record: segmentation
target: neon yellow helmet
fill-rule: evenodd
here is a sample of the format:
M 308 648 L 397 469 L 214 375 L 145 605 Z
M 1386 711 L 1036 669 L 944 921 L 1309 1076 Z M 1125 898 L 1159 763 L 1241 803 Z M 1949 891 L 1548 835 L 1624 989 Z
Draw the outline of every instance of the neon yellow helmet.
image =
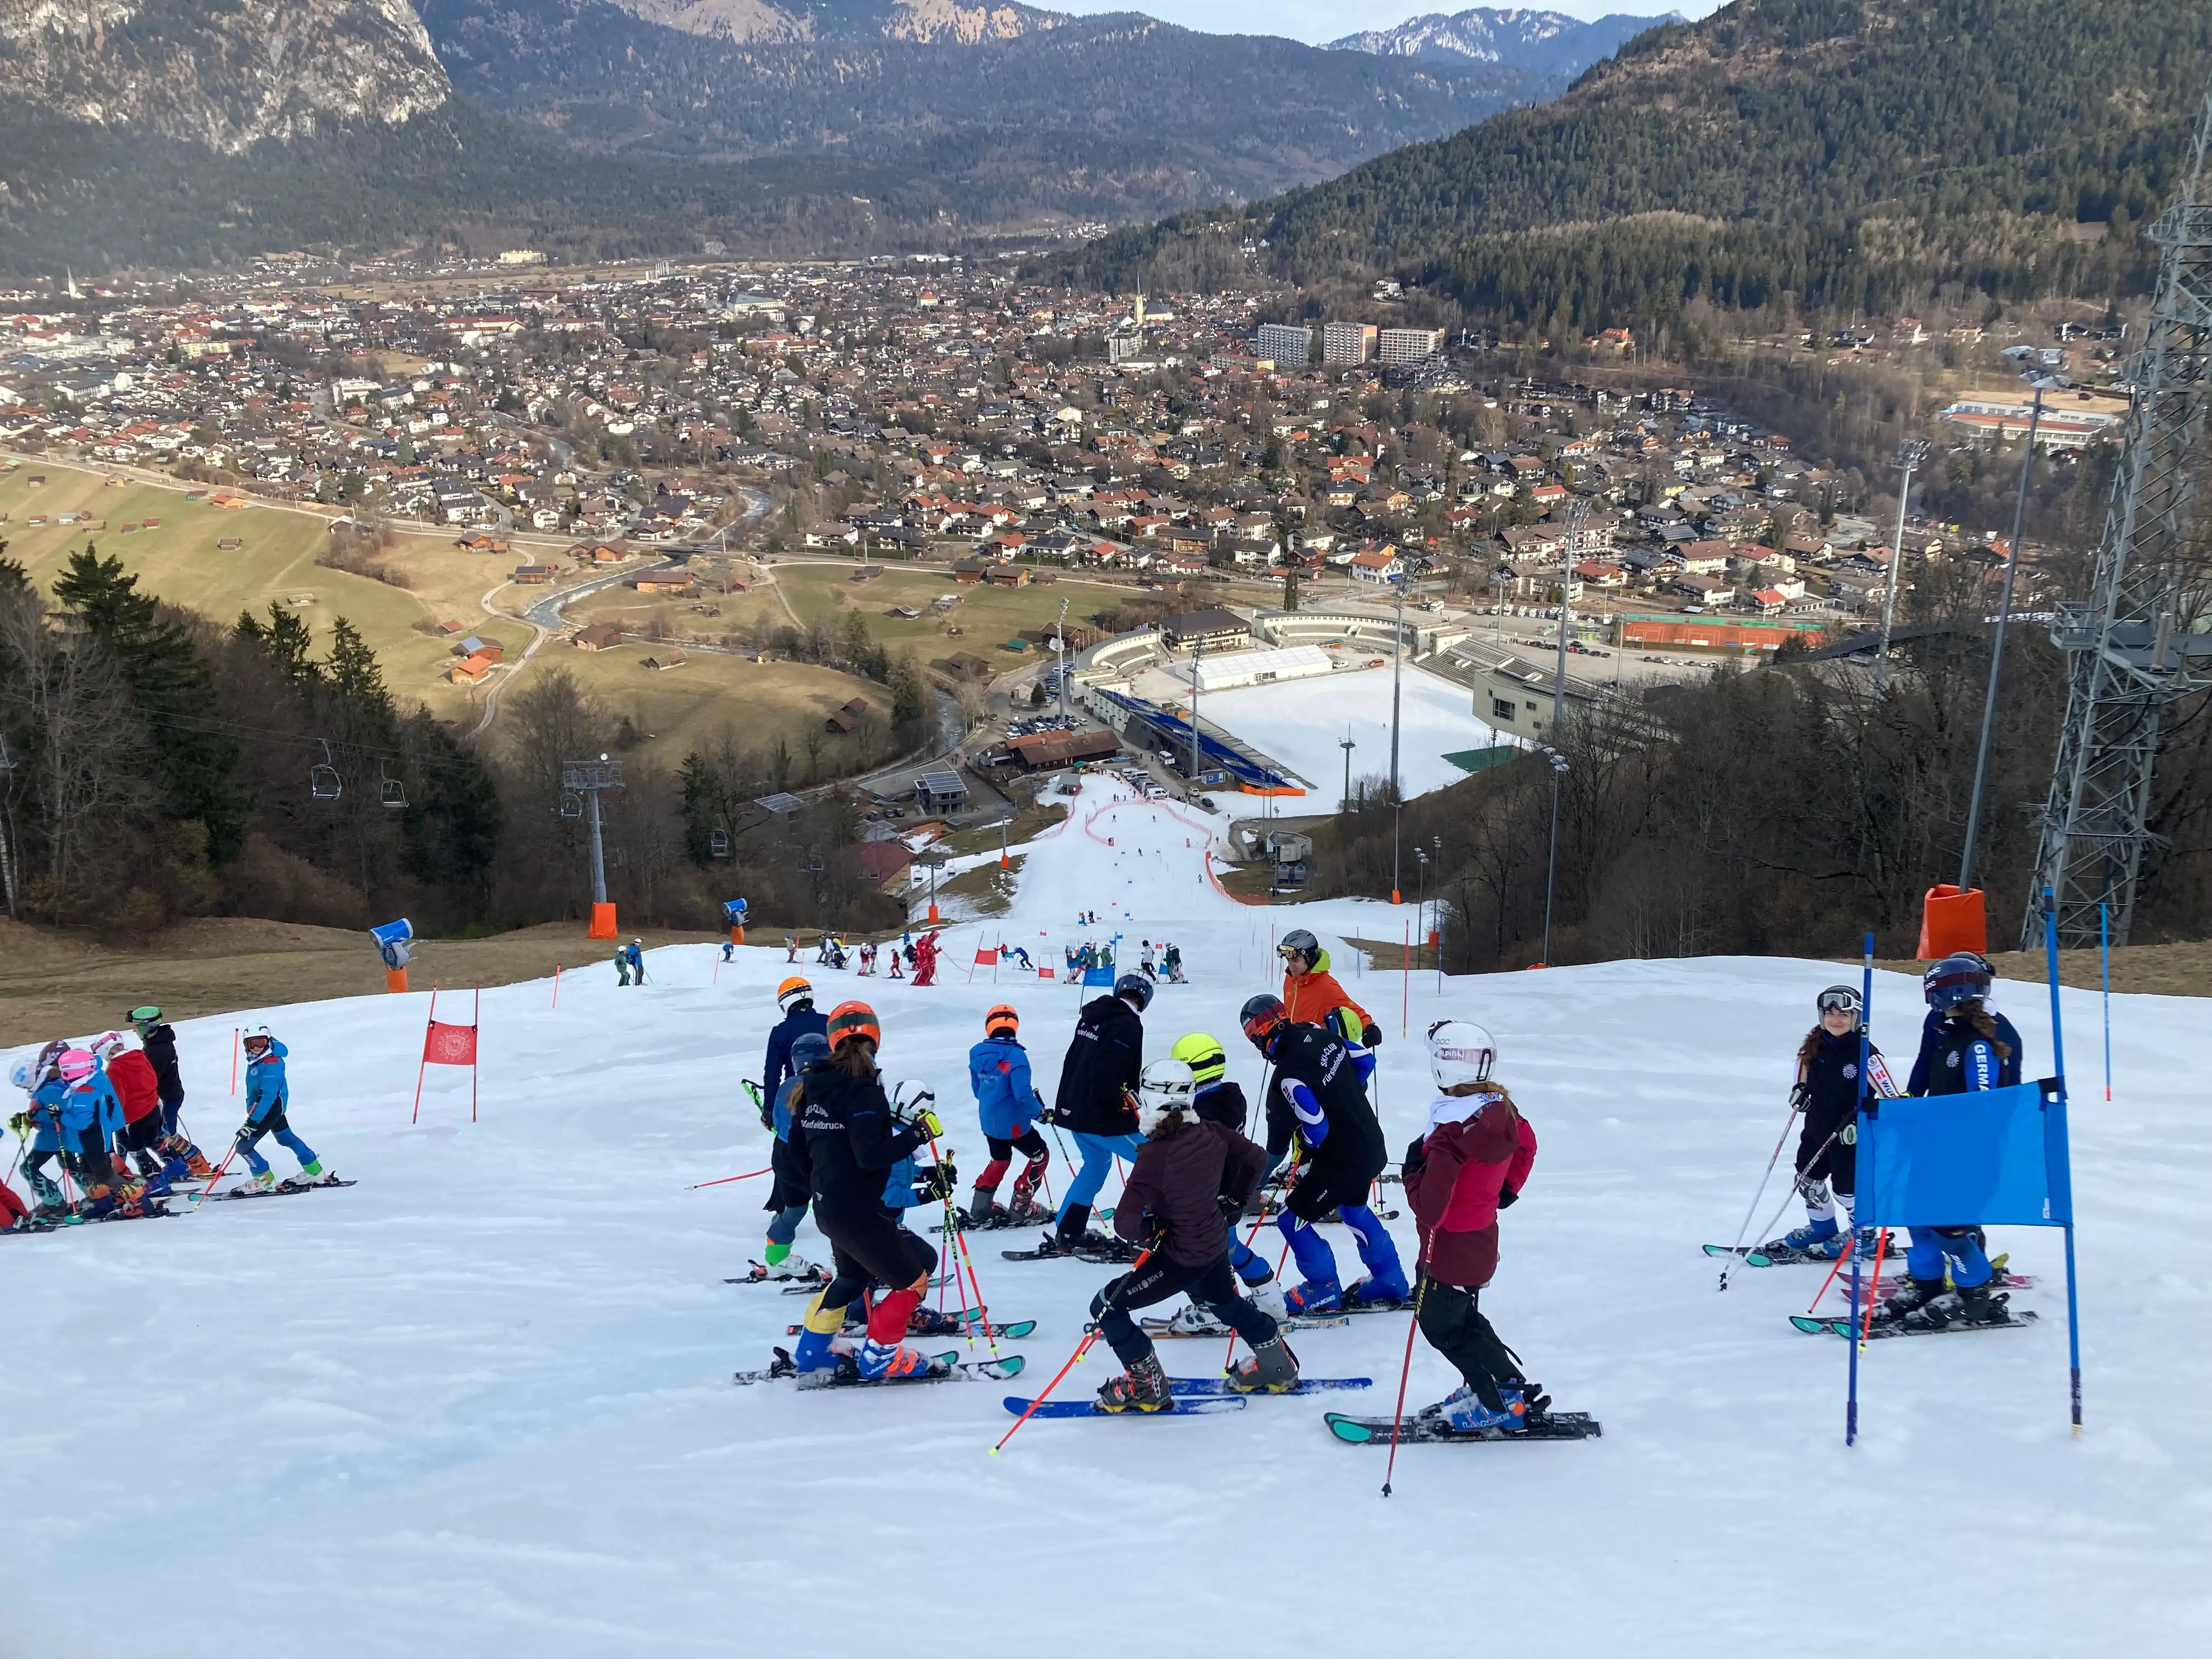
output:
M 1225 1073 L 1225 1054 L 1219 1042 L 1206 1033 L 1191 1033 L 1180 1037 L 1171 1048 L 1171 1057 L 1189 1066 L 1195 1082 L 1201 1087 L 1219 1081 Z

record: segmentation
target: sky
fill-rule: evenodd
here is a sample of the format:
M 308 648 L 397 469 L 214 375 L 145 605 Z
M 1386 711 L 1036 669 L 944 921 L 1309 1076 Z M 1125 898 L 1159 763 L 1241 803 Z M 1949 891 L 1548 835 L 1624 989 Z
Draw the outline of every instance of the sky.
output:
M 1275 34 L 1319 44 L 1363 30 L 1388 27 L 1415 16 L 1439 13 L 1449 15 L 1468 9 L 1463 0 L 1425 5 L 1415 0 L 1279 0 L 1273 5 L 1255 6 L 1244 0 L 1037 0 L 1045 9 L 1075 14 L 1138 11 L 1185 27 L 1210 33 Z M 1661 15 L 1673 9 L 1693 19 L 1717 10 L 1721 0 L 1553 0 L 1534 9 L 1554 10 L 1587 19 L 1617 13 Z

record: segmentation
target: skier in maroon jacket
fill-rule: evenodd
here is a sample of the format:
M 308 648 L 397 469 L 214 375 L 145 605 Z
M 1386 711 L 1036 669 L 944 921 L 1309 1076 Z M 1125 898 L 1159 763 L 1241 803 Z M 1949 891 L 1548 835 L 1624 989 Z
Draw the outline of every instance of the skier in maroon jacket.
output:
M 1487 1032 L 1469 1022 L 1446 1020 L 1432 1027 L 1427 1036 L 1431 1073 L 1439 1093 L 1429 1109 L 1427 1129 L 1407 1150 L 1403 1166 L 1405 1188 L 1417 1220 L 1421 1245 L 1417 1304 L 1420 1329 L 1430 1343 L 1461 1371 L 1466 1384 L 1424 1413 L 1465 1432 L 1524 1432 L 1529 1409 L 1541 1409 L 1541 1399 L 1479 1308 L 1479 1292 L 1494 1276 L 1498 1257 L 1498 1211 L 1515 1202 L 1534 1164 L 1536 1138 L 1504 1089 L 1490 1077 L 1497 1051 Z
M 1275 1321 L 1239 1294 L 1230 1257 L 1230 1223 L 1261 1179 L 1264 1152 L 1235 1129 L 1199 1116 L 1192 1104 L 1196 1085 L 1191 1066 L 1170 1059 L 1146 1066 L 1140 1080 L 1139 1120 L 1144 1137 L 1114 1214 L 1115 1231 L 1130 1243 L 1148 1244 L 1148 1254 L 1127 1273 L 1111 1281 L 1093 1301 L 1091 1313 L 1126 1370 L 1101 1387 L 1098 1403 L 1109 1412 L 1170 1410 L 1170 1391 L 1150 1339 L 1127 1310 L 1163 1302 L 1183 1291 L 1246 1340 L 1253 1353 L 1229 1372 L 1229 1386 L 1240 1391 L 1282 1391 L 1296 1387 L 1297 1360 L 1282 1342 Z

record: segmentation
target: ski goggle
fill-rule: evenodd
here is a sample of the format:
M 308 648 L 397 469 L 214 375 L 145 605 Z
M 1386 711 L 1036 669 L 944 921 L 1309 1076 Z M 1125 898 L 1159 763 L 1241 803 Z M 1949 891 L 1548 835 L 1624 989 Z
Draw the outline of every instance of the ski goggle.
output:
M 1856 988 L 1846 986 L 1837 986 L 1823 990 L 1815 1000 L 1819 1012 L 1839 1012 L 1857 1015 L 1862 1008 L 1861 994 Z

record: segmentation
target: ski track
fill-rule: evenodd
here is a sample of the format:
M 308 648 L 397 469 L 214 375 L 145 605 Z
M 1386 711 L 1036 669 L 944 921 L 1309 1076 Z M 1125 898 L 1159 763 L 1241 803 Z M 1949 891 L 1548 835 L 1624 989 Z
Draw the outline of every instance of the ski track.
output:
M 749 948 L 716 975 L 711 945 L 653 951 L 648 987 L 619 992 L 604 964 L 543 981 L 484 993 L 483 1121 L 470 1125 L 465 1077 L 432 1072 L 418 1128 L 406 1121 L 427 997 L 370 997 L 201 1020 L 179 1028 L 191 1127 L 217 1155 L 238 1109 L 224 1095 L 232 1026 L 266 1020 L 290 1044 L 295 1123 L 356 1188 L 1 1243 L 0 1545 L 10 1564 L 0 1653 L 720 1655 L 784 1647 L 971 1653 L 1006 1615 L 1060 1654 L 1121 1656 L 1138 1638 L 1178 1655 L 1248 1641 L 1296 1655 L 1526 1653 L 1656 1656 L 2197 1654 L 2212 1637 L 2201 1565 L 2212 1541 L 2211 1288 L 2175 1261 L 2196 1240 L 2212 1141 L 2195 1065 L 2201 1002 L 2115 997 L 2116 1103 L 2102 1102 L 2094 994 L 2069 992 L 2087 1433 L 2069 1437 L 2060 1235 L 1998 1229 L 2045 1325 L 1969 1341 L 1878 1344 L 1863 1355 L 1861 1444 L 1842 1445 L 1846 1344 L 1790 1328 L 1820 1279 L 1812 1268 L 1737 1269 L 1724 1296 L 1699 1243 L 1729 1240 L 1781 1123 L 1792 1049 L 1835 965 L 1747 958 L 1632 963 L 1449 981 L 1340 969 L 1382 1025 L 1381 1106 L 1394 1155 L 1416 1130 L 1429 1097 L 1418 1033 L 1447 1010 L 1488 1024 L 1542 1146 L 1484 1306 L 1559 1403 L 1603 1419 L 1594 1443 L 1401 1449 L 1393 1498 L 1378 1498 L 1384 1454 L 1334 1443 L 1320 1422 L 1332 1399 L 1283 1399 L 1188 1421 L 1033 1421 L 995 1458 L 1004 1395 L 1041 1390 L 1073 1347 L 1104 1267 L 1001 1261 L 1025 1234 L 974 1235 L 975 1266 L 998 1316 L 1039 1320 L 1021 1380 L 823 1395 L 727 1382 L 780 1343 L 801 1301 L 719 1281 L 759 1253 L 765 1180 L 687 1192 L 687 1185 L 766 1164 L 766 1141 L 735 1084 L 757 1070 L 783 951 Z M 1130 965 L 1140 936 L 1180 943 L 1194 982 L 1162 988 L 1146 1019 L 1152 1052 L 1191 1028 L 1223 1036 L 1248 1091 L 1260 1081 L 1235 1012 L 1270 972 L 1272 931 L 1398 933 L 1409 912 L 1352 900 L 1263 909 L 1237 905 L 1206 880 L 1208 822 L 1094 779 L 1065 830 L 1033 841 L 1010 915 L 948 931 L 941 987 L 817 974 L 826 1002 L 860 994 L 883 1013 L 887 1079 L 929 1080 L 967 1183 L 984 1159 L 963 1074 L 985 1007 L 1012 1000 L 1048 1097 L 1079 994 L 968 964 L 978 939 L 1002 936 L 1056 964 L 1079 905 L 1113 914 Z M 1388 1411 L 1407 1332 L 1395 1315 L 1294 1339 L 1316 1374 L 1372 1376 Z M 1901 1070 L 1920 1024 L 1917 985 L 1880 975 L 1875 1034 Z M 2047 998 L 2004 985 L 2034 1076 L 2051 1069 Z M 1456 1379 L 1417 1345 L 1408 1406 L 1438 1398 Z M 1223 1348 L 1195 1340 L 1161 1347 L 1176 1374 L 1211 1373 Z M 1101 1346 L 1060 1390 L 1092 1390 L 1114 1365 Z M 1854 1604 L 1893 1581 L 1909 1595 Z

